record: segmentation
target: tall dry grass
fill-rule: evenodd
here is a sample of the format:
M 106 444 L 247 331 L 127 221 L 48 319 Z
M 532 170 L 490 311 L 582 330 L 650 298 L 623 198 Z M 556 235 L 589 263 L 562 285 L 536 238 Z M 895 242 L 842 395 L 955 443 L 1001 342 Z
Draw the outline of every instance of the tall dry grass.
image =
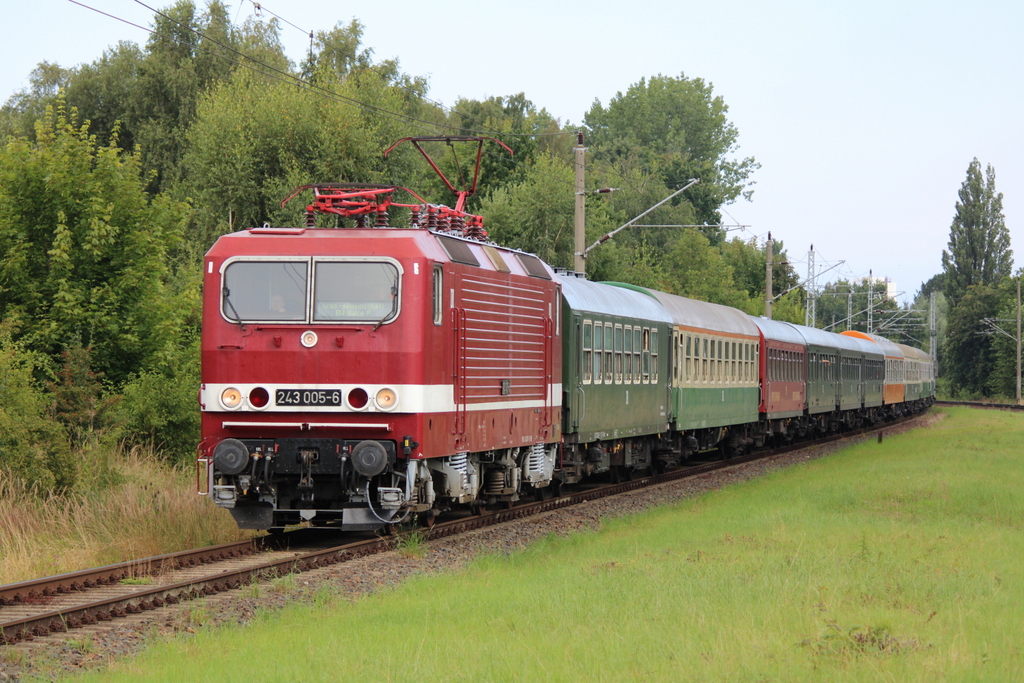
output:
M 71 494 L 41 494 L 0 470 L 0 585 L 194 547 L 239 540 L 252 534 L 238 530 L 231 518 L 195 493 L 194 471 L 171 467 L 150 450 L 138 448 L 127 450 L 92 443 L 79 451 L 79 484 Z

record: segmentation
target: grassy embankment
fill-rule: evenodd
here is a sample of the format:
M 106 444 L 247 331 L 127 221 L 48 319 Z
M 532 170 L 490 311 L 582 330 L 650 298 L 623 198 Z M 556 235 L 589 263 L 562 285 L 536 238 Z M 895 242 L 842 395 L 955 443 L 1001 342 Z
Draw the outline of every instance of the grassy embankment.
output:
M 194 470 L 174 469 L 151 453 L 138 449 L 122 453 L 100 445 L 79 450 L 79 484 L 74 493 L 42 496 L 0 474 L 0 584 L 8 583 L 180 550 L 245 538 L 247 534 L 239 531 L 230 516 L 195 494 Z
M 398 588 L 352 602 L 330 598 L 324 606 L 294 606 L 279 614 L 263 614 L 249 627 L 212 631 L 155 646 L 141 657 L 115 664 L 102 680 L 333 681 L 538 680 L 921 681 L 1024 680 L 1020 625 L 1024 612 L 1024 495 L 1024 415 L 964 409 L 943 409 L 950 416 L 929 428 L 850 448 L 836 455 L 642 515 L 609 522 L 600 533 L 549 539 L 518 555 L 483 558 L 458 574 L 417 578 Z

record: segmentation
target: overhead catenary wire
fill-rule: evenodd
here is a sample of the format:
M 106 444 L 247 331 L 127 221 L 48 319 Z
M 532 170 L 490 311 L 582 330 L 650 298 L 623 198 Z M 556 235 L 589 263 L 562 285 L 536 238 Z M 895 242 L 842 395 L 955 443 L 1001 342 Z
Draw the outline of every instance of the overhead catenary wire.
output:
M 421 119 L 410 115 L 392 111 L 343 95 L 305 80 L 299 76 L 267 64 L 228 45 L 208 36 L 191 25 L 184 24 L 139 0 L 133 0 L 139 5 L 226 51 L 238 55 L 237 59 L 207 48 L 210 53 L 240 67 L 248 69 L 265 77 L 303 87 L 314 93 L 327 98 L 406 123 L 420 129 L 436 134 L 439 129 L 464 132 L 472 129 L 440 122 Z M 156 31 L 86 4 L 77 0 L 69 0 L 69 2 L 152 34 Z M 510 133 L 498 133 L 502 136 L 533 137 L 549 134 Z M 492 134 L 490 131 L 471 131 L 475 132 Z
M 437 121 L 430 121 L 373 105 L 317 85 L 289 72 L 275 67 L 205 34 L 191 25 L 183 23 L 140 0 L 133 0 L 136 4 L 190 32 L 205 41 L 236 57 L 205 47 L 196 47 L 241 68 L 247 69 L 264 77 L 304 88 L 317 95 L 340 103 L 352 106 L 396 120 L 428 132 L 435 133 L 441 128 L 462 133 L 485 134 L 497 137 L 541 138 L 574 134 L 569 130 L 541 133 L 514 133 L 454 125 Z M 149 28 L 75 0 L 68 1 L 79 6 L 151 34 L 158 33 L 155 29 Z M 261 3 L 249 0 L 259 11 L 264 11 L 297 30 L 307 33 L 305 29 L 268 9 Z M 473 115 L 440 104 L 421 96 L 423 100 L 434 104 L 444 111 L 464 117 Z M 642 192 L 613 164 L 608 164 L 609 168 L 629 185 L 638 195 Z M 573 186 L 571 181 L 541 172 L 559 183 Z M 519 159 L 512 159 L 513 164 L 521 163 Z M 382 73 L 371 66 L 371 70 Z

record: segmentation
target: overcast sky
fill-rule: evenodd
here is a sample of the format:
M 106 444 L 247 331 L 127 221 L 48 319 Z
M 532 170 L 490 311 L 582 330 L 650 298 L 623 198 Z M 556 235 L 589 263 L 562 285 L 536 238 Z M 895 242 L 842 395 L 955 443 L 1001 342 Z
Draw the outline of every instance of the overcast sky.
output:
M 807 250 L 813 243 L 819 267 L 846 261 L 822 278 L 888 276 L 909 296 L 940 269 L 958 191 L 972 157 L 993 165 L 1018 263 L 1024 256 L 1024 97 L 1024 8 L 1020 2 L 876 1 L 849 3 L 791 0 L 688 3 L 648 0 L 609 2 L 605 0 L 497 3 L 440 0 L 431 3 L 396 0 L 369 3 L 334 0 L 260 0 L 264 8 L 300 28 L 281 24 L 289 57 L 298 62 L 308 49 L 308 32 L 359 19 L 365 27 L 364 42 L 379 59 L 398 58 L 405 73 L 429 78 L 431 99 L 450 106 L 459 99 L 521 93 L 565 122 L 579 123 L 596 98 L 604 103 L 642 78 L 657 74 L 704 78 L 729 105 L 729 117 L 739 132 L 739 155 L 757 158 L 753 201 L 725 206 L 725 221 L 751 226 L 734 234 L 782 239 L 799 274 L 806 275 Z M 148 33 L 65 0 L 7 3 L 0 43 L 0 98 L 26 87 L 29 71 L 44 59 L 68 67 L 95 59 L 121 39 L 145 44 Z M 152 12 L 132 0 L 82 0 L 84 4 L 143 26 L 152 26 Z M 257 11 L 252 0 L 230 5 L 238 23 Z

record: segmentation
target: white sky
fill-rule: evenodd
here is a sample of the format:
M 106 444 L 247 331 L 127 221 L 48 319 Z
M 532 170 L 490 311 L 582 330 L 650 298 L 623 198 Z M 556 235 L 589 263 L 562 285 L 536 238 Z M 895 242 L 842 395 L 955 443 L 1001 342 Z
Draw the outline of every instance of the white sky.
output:
M 562 120 L 579 123 L 596 98 L 603 103 L 641 78 L 658 74 L 704 78 L 724 98 L 739 134 L 740 156 L 754 156 L 760 163 L 753 200 L 726 206 L 726 221 L 751 225 L 748 233 L 782 239 L 799 274 L 806 275 L 806 252 L 813 242 L 818 265 L 847 262 L 823 277 L 889 276 L 911 297 L 925 279 L 940 271 L 957 193 L 972 157 L 994 166 L 1018 263 L 1024 252 L 1024 116 L 1018 111 L 1024 103 L 1024 5 L 1013 1 L 869 0 L 853 3 L 806 0 L 721 0 L 697 4 L 657 0 L 488 3 L 463 0 L 364 2 L 345 0 L 260 0 L 265 8 L 307 31 L 283 24 L 282 33 L 290 57 L 298 62 L 308 48 L 308 30 L 322 30 L 357 17 L 365 26 L 364 43 L 378 59 L 399 58 L 403 72 L 429 78 L 431 99 L 451 106 L 457 99 L 521 93 Z M 0 100 L 26 86 L 29 72 L 43 59 L 67 67 L 97 59 L 104 49 L 123 39 L 145 44 L 147 33 L 64 0 L 34 0 L 6 4 L 0 36 Z M 151 25 L 152 13 L 132 0 L 81 0 L 84 4 L 144 26 Z M 230 11 L 239 23 L 254 12 L 252 0 L 237 0 Z

